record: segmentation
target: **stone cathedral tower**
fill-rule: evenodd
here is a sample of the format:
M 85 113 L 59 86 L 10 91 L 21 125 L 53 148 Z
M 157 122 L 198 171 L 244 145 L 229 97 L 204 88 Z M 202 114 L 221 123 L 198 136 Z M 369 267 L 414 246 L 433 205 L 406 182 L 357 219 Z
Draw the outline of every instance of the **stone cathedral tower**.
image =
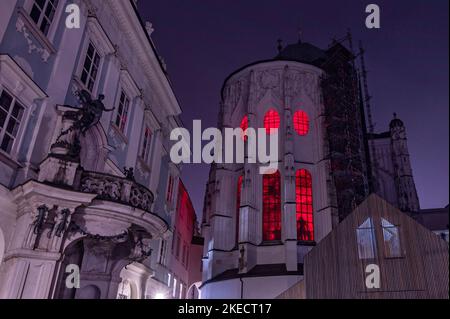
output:
M 344 219 L 372 192 L 376 192 L 392 204 L 405 211 L 418 211 L 419 205 L 410 164 L 403 122 L 396 118 L 390 123 L 390 131 L 378 134 L 367 132 L 365 110 L 370 111 L 367 89 L 362 93 L 350 37 L 348 36 L 350 50 L 340 42 L 334 41 L 328 49 L 322 50 L 308 43 L 299 42 L 280 49 L 279 55 L 274 59 L 255 62 L 241 68 L 229 76 L 223 84 L 218 126 L 223 132 L 227 128 L 265 128 L 268 135 L 272 127 L 278 129 L 278 170 L 272 174 L 260 175 L 258 164 L 212 164 L 205 197 L 202 230 L 205 241 L 203 257 L 203 283 L 201 287 L 201 298 L 273 298 L 303 279 L 303 257 L 340 222 Z
M 225 81 L 222 91 L 219 126 L 222 131 L 226 128 L 265 128 L 270 135 L 269 128 L 278 128 L 279 148 L 279 163 L 277 172 L 270 175 L 260 175 L 258 164 L 214 164 L 211 168 L 206 194 L 202 230 L 205 241 L 201 298 L 273 298 L 303 278 L 303 257 L 315 244 L 328 234 L 340 219 L 339 206 L 354 206 L 354 195 L 344 195 L 346 172 L 346 153 L 338 159 L 330 155 L 331 151 L 337 153 L 339 147 L 351 151 L 353 146 L 356 156 L 363 156 L 361 126 L 357 99 L 350 101 L 352 110 L 346 110 L 343 128 L 351 131 L 356 129 L 356 140 L 351 141 L 343 136 L 330 147 L 329 130 L 331 118 L 335 119 L 345 113 L 335 115 L 327 111 L 323 91 L 323 83 L 329 69 L 336 75 L 334 81 L 341 83 L 343 79 L 332 69 L 351 67 L 350 59 L 353 55 L 340 44 L 334 43 L 330 49 L 324 51 L 308 43 L 299 42 L 283 49 L 275 59 L 257 62 L 246 66 L 231 74 Z M 349 84 L 339 85 L 349 91 L 345 94 L 357 96 L 354 73 L 350 72 Z M 342 169 L 341 177 L 332 175 L 332 165 Z M 328 99 L 330 105 L 336 109 L 344 102 Z M 366 181 L 362 172 L 360 181 L 353 180 L 353 186 Z M 335 186 L 339 184 L 342 191 L 338 201 Z M 358 162 L 354 154 L 349 154 L 355 163 L 365 163 L 363 158 Z
M 395 172 L 394 180 L 396 186 L 398 201 L 398 206 L 402 211 L 417 212 L 420 210 L 418 197 L 415 185 L 410 161 L 405 127 L 403 122 L 394 115 L 394 118 L 390 124 L 392 155 L 392 159 Z

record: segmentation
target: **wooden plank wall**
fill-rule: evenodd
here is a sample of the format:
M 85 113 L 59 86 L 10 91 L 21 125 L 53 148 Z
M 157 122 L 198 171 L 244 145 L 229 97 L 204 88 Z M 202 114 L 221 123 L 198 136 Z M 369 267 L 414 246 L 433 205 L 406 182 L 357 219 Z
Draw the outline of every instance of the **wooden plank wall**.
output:
M 371 195 L 333 231 L 318 244 L 305 258 L 305 282 L 307 298 L 396 298 L 449 298 L 449 274 L 448 265 L 449 247 L 446 242 L 376 195 Z M 372 217 L 375 226 L 376 248 L 376 258 L 372 260 L 360 260 L 358 254 L 356 230 L 368 217 Z M 399 258 L 386 258 L 381 223 L 382 217 L 395 225 L 399 226 L 403 256 Z M 367 289 L 365 283 L 365 268 L 367 264 L 377 264 L 380 268 L 381 289 Z M 302 294 L 288 293 L 291 298 L 300 298 Z

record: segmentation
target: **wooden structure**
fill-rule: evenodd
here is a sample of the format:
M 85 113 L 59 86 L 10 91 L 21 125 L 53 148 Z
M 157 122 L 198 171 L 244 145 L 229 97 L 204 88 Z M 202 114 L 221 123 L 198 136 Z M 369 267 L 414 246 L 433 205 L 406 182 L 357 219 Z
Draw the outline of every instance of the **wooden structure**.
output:
M 306 255 L 304 263 L 304 283 L 300 283 L 283 293 L 279 298 L 336 299 L 418 299 L 427 298 L 449 299 L 449 245 L 438 236 L 421 225 L 411 218 L 376 195 L 371 195 L 313 249 Z M 366 281 L 371 272 L 366 272 L 367 265 L 377 265 L 379 269 L 379 287 L 371 288 L 367 287 Z

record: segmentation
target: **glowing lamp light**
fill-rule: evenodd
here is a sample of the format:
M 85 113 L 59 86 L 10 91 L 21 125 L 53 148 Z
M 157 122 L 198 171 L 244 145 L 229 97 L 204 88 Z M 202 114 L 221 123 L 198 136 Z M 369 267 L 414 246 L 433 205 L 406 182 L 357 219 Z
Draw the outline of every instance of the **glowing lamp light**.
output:
M 166 299 L 166 297 L 164 293 L 159 292 L 154 295 L 154 299 Z

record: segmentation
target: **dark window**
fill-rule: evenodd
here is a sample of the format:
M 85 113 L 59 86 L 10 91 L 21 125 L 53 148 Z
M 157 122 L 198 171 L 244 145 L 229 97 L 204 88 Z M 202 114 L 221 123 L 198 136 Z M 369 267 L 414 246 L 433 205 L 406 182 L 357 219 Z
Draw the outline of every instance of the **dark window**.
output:
M 98 73 L 100 62 L 100 56 L 94 46 L 90 42 L 88 48 L 86 55 L 81 76 L 81 81 L 86 87 L 90 92 L 92 92 Z
M 265 174 L 263 177 L 263 240 L 267 241 L 281 240 L 281 187 L 280 174 L 278 170 L 275 174 Z
M 43 34 L 47 36 L 52 22 L 54 18 L 57 6 L 58 6 L 59 0 L 35 0 L 32 7 L 30 14 L 31 19 L 35 22 L 38 27 L 43 33 Z
M 17 136 L 25 109 L 15 98 L 4 90 L 0 94 L 0 149 L 7 153 L 11 153 L 12 148 Z
M 173 232 L 172 245 L 171 247 L 172 255 L 175 251 L 175 247 L 176 237 L 175 233 L 176 235 L 176 228 L 174 228 Z
M 187 247 L 185 242 L 183 243 L 182 256 L 182 263 L 185 267 L 186 263 L 186 253 Z
M 174 180 L 171 174 L 169 177 L 168 186 L 167 190 L 166 201 L 170 203 L 172 200 L 173 192 Z
M 125 131 L 128 115 L 129 109 L 129 99 L 126 94 L 122 91 L 121 90 L 121 95 L 120 97 L 119 104 L 116 117 L 115 124 L 123 134 Z
M 296 212 L 297 234 L 297 239 L 304 241 L 314 241 L 313 209 L 312 184 L 311 174 L 306 169 L 302 169 L 297 171 L 296 176 Z
M 180 235 L 181 234 L 177 233 L 176 240 L 176 258 L 179 259 L 180 255 L 180 250 L 181 240 Z
M 152 134 L 150 128 L 147 126 L 146 126 L 144 131 L 143 142 L 141 152 L 141 157 L 146 163 L 148 160 L 148 159 L 150 151 L 150 146 L 151 138 Z
M 238 243 L 239 232 L 239 228 L 240 210 L 241 194 L 243 178 L 243 175 L 240 175 L 238 179 L 237 187 L 236 206 L 236 243 Z
M 163 264 L 165 264 L 166 246 L 166 241 L 163 239 L 161 239 L 160 245 L 160 249 L 158 263 L 165 265 Z

